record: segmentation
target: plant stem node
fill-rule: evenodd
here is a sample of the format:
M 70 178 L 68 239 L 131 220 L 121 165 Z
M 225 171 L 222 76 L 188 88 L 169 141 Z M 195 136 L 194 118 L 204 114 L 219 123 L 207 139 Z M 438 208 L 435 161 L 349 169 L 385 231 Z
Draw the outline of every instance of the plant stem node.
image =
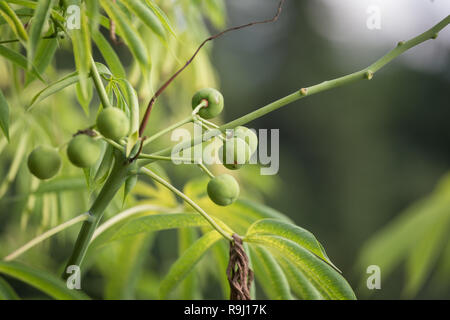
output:
M 371 80 L 373 77 L 373 72 L 369 70 L 367 71 L 366 71 L 365 75 L 364 75 L 366 79 Z

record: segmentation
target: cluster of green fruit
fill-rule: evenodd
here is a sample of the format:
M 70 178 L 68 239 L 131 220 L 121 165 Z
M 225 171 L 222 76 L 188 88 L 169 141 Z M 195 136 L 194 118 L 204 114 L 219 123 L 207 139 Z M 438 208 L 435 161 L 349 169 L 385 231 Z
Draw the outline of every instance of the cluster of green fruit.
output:
M 243 126 L 238 126 L 228 135 L 219 150 L 219 156 L 223 165 L 228 169 L 232 170 L 236 170 L 240 168 L 249 161 L 251 157 L 256 150 L 258 145 L 258 139 L 255 132 Z M 207 192 L 211 200 L 218 205 L 225 206 L 232 204 L 239 197 L 239 185 L 233 176 L 226 174 L 222 174 L 211 179 L 208 184 L 207 188 Z M 204 101 L 204 107 L 199 110 L 198 114 L 205 119 L 210 119 L 220 114 L 224 106 L 224 100 L 222 94 L 217 90 L 210 88 L 199 90 L 192 98 L 192 108 L 194 109 Z
M 239 126 L 226 136 L 219 152 L 223 165 L 230 170 L 235 170 L 240 168 L 249 161 L 252 155 L 257 149 L 258 141 L 257 135 L 251 130 L 243 126 Z M 88 168 L 94 165 L 100 157 L 101 149 L 99 142 L 88 134 L 81 133 L 74 136 L 68 144 L 67 153 L 68 158 L 73 165 L 82 168 Z M 31 173 L 40 179 L 49 179 L 57 174 L 61 166 L 61 159 L 57 149 L 47 146 L 39 146 L 31 152 L 28 158 L 28 167 Z M 117 108 L 107 108 L 101 111 L 97 119 L 96 127 L 103 137 L 115 141 L 119 141 L 129 133 L 130 126 L 129 119 L 123 111 Z M 239 196 L 239 185 L 233 176 L 226 174 L 222 174 L 211 179 L 207 187 L 207 192 L 211 200 L 218 205 L 227 206 L 234 202 Z M 203 103 L 203 107 L 198 112 L 201 118 L 210 119 L 220 114 L 224 106 L 224 100 L 222 94 L 215 89 L 207 88 L 199 91 L 192 97 L 192 105 L 194 109 Z
M 71 163 L 80 168 L 87 168 L 93 166 L 101 155 L 101 148 L 97 140 L 86 134 L 77 134 L 71 140 L 68 145 L 67 151 L 67 155 Z M 61 159 L 58 152 L 55 148 L 48 146 L 39 146 L 32 151 L 28 158 L 28 168 L 33 175 L 42 180 L 49 179 L 56 175 L 60 169 L 61 165 Z M 129 130 L 129 119 L 123 111 L 117 108 L 108 108 L 101 111 L 97 119 L 97 128 L 102 135 L 109 139 L 117 141 L 126 136 Z

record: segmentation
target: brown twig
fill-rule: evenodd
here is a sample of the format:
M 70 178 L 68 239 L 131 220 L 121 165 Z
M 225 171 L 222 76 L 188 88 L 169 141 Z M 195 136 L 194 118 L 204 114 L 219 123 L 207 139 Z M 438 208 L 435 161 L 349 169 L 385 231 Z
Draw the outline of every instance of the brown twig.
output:
M 162 93 L 172 82 L 185 68 L 189 66 L 194 59 L 202 48 L 206 43 L 219 37 L 226 33 L 259 24 L 271 23 L 277 21 L 281 13 L 283 4 L 285 0 L 280 0 L 277 11 L 274 17 L 271 19 L 259 21 L 251 22 L 243 25 L 232 27 L 223 31 L 204 40 L 197 49 L 189 60 L 177 71 L 158 89 L 149 102 L 147 107 L 139 129 L 139 135 L 142 135 L 146 127 L 153 106 L 156 100 Z
M 251 300 L 250 290 L 251 284 L 253 280 L 253 272 L 249 266 L 249 261 L 246 253 L 244 249 L 242 239 L 236 234 L 232 235 L 234 242 L 230 242 L 230 252 L 229 263 L 227 269 L 227 276 L 230 287 L 230 300 Z

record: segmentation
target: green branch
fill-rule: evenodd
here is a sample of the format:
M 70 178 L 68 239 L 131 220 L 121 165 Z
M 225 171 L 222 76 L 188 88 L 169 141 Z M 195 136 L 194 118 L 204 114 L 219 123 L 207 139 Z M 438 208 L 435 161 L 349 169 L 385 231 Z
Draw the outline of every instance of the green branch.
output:
M 351 83 L 360 80 L 370 80 L 376 72 L 409 49 L 418 45 L 430 39 L 435 39 L 440 31 L 450 24 L 450 15 L 449 15 L 429 30 L 406 42 L 399 42 L 396 48 L 395 48 L 378 60 L 366 68 L 354 73 L 334 79 L 323 82 L 309 87 L 303 88 L 289 95 L 234 120 L 219 127 L 220 132 L 225 132 L 226 129 L 231 129 L 241 125 L 244 125 L 252 121 L 278 109 L 302 98 Z M 180 150 L 189 148 L 203 142 L 204 135 L 196 137 L 180 146 Z M 167 155 L 171 153 L 173 147 L 168 147 L 153 154 L 156 155 Z M 144 165 L 154 161 L 151 160 L 141 160 L 140 165 Z M 217 131 L 216 135 L 220 134 Z M 209 137 L 214 137 L 214 135 Z

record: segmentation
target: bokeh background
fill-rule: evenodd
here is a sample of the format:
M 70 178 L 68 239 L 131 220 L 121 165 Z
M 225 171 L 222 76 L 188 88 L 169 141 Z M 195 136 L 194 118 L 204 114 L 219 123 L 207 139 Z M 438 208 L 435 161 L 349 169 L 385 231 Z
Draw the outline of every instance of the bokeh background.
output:
M 303 99 L 251 123 L 252 128 L 280 128 L 280 189 L 266 198 L 268 203 L 294 219 L 297 224 L 310 230 L 324 243 L 330 256 L 343 271 L 354 287 L 367 276 L 363 267 L 354 267 L 363 245 L 414 202 L 430 194 L 443 175 L 448 171 L 450 158 L 450 133 L 448 123 L 450 116 L 450 31 L 447 27 L 436 40 L 427 42 L 415 48 L 379 71 L 370 82 L 360 82 Z M 392 49 L 398 41 L 409 39 L 428 29 L 450 13 L 450 3 L 444 0 L 426 1 L 388 1 L 321 0 L 317 1 L 288 1 L 278 23 L 259 26 L 228 35 L 214 44 L 213 58 L 227 105 L 225 119 L 230 120 L 286 95 L 298 89 L 362 69 Z M 261 0 L 235 1 L 227 1 L 229 24 L 233 25 L 273 14 L 274 1 Z M 371 292 L 364 288 L 358 289 L 357 296 L 376 298 L 400 298 L 406 275 L 400 264 L 395 274 L 385 278 L 382 268 L 382 289 Z M 439 280 L 432 283 L 431 276 L 417 298 L 450 298 L 450 284 L 447 279 L 438 287 Z M 373 5 L 380 9 L 381 29 L 370 30 L 365 24 L 370 15 L 366 10 Z

